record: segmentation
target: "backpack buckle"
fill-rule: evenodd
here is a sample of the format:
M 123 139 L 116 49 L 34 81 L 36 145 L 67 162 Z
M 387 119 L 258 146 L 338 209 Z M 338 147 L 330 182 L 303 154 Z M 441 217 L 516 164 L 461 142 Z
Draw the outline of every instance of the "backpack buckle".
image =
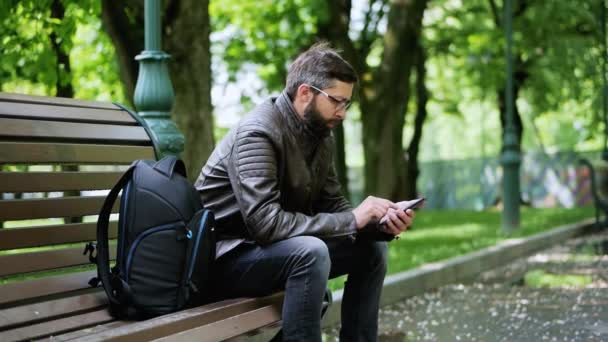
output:
M 186 228 L 185 227 L 185 231 L 183 233 L 179 233 L 176 238 L 177 241 L 187 240 L 191 240 L 193 236 L 193 232 L 190 230 Z
M 94 277 L 90 279 L 88 283 L 90 286 L 94 288 L 98 286 L 98 285 L 101 281 L 98 277 Z
M 189 283 L 189 287 L 192 292 L 194 293 L 198 293 L 199 291 L 198 287 L 193 283 L 195 282 L 190 281 Z
M 85 255 L 89 254 L 89 259 L 91 263 L 97 264 L 97 254 L 96 252 L 94 256 L 93 254 L 96 249 L 96 243 L 92 242 L 90 242 L 85 245 L 85 248 L 83 252 L 83 255 Z

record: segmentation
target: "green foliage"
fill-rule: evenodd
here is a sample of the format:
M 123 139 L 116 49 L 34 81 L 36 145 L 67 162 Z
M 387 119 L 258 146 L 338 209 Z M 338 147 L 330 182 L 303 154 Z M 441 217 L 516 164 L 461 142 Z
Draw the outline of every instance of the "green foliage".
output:
M 108 101 L 128 104 L 132 101 L 127 98 L 120 80 L 118 65 L 113 44 L 103 30 L 99 14 L 99 8 L 95 12 L 88 14 L 80 13 L 82 19 L 86 19 L 78 24 L 74 39 L 75 44 L 70 53 L 74 78 L 75 97 L 83 99 L 94 99 L 100 101 Z
M 601 57 L 598 48 L 601 41 L 599 35 L 599 26 L 594 14 L 597 10 L 597 1 L 573 1 L 543 2 L 528 8 L 518 24 L 521 34 L 519 51 L 524 61 L 531 63 L 531 70 L 534 76 L 530 78 L 530 84 L 527 88 L 528 95 L 537 112 L 541 112 L 552 109 L 556 109 L 564 103 L 564 99 L 592 98 L 599 86 Z
M 271 90 L 280 90 L 284 86 L 287 64 L 299 51 L 313 43 L 317 28 L 317 22 L 323 18 L 318 15 L 326 12 L 324 0 L 280 0 L 276 1 L 266 0 L 211 0 L 209 9 L 212 25 L 212 30 L 216 32 L 212 48 L 213 53 L 222 59 L 228 66 L 229 81 L 235 82 L 239 71 L 245 66 L 253 64 L 257 67 L 257 72 L 261 79 L 265 81 L 267 88 Z
M 54 55 L 50 48 L 49 34 L 57 23 L 50 19 L 50 0 L 40 1 L 17 1 L 3 2 L 2 15 L 0 19 L 0 37 L 2 37 L 1 48 L 3 56 L 0 66 L 0 85 L 18 79 L 44 85 L 43 93 L 47 94 L 55 82 L 57 76 Z
M 51 9 L 52 0 L 25 0 L 21 1 L 2 1 L 0 7 L 0 49 L 3 55 L 0 64 L 0 91 L 53 96 L 58 78 L 62 85 L 72 82 L 76 98 L 121 101 L 125 100 L 118 77 L 118 67 L 114 57 L 114 51 L 110 41 L 101 29 L 100 17 L 101 13 L 100 2 L 92 0 L 60 1 L 66 10 L 63 20 L 51 17 Z M 62 49 L 70 55 L 71 72 L 67 73 L 64 65 L 58 65 L 57 56 L 50 41 L 53 36 Z
M 524 147 L 538 149 L 540 143 L 550 147 L 566 149 L 579 148 L 599 148 L 596 137 L 601 135 L 598 118 L 601 90 L 601 58 L 598 19 L 599 7 L 598 1 L 587 0 L 583 1 L 515 1 L 514 36 L 514 56 L 519 56 L 515 63 L 516 69 L 527 74 L 517 103 L 525 125 Z M 496 97 L 505 82 L 505 42 L 502 24 L 503 9 L 499 6 L 494 14 L 490 2 L 501 6 L 502 2 L 490 0 L 472 0 L 468 1 L 435 1 L 425 16 L 425 43 L 429 56 L 429 87 L 433 95 L 429 106 L 439 105 L 439 112 L 463 117 L 470 114 L 468 102 L 492 102 L 495 109 L 492 115 L 498 116 Z M 537 124 L 541 132 L 540 137 L 533 134 L 532 123 Z

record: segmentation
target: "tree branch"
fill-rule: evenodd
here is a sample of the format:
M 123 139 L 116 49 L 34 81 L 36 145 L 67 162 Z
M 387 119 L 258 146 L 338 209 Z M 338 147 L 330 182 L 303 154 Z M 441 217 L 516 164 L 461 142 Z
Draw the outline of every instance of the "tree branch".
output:
M 368 10 L 365 15 L 364 22 L 364 26 L 361 32 L 361 41 L 365 41 L 367 38 L 369 26 L 371 22 L 373 9 L 373 4 L 374 6 L 375 1 L 370 1 L 369 4 Z
M 325 23 L 319 23 L 319 38 L 327 40 L 331 42 L 337 47 L 343 51 L 342 56 L 354 66 L 358 74 L 361 75 L 365 72 L 365 58 L 359 54 L 348 34 L 350 23 L 351 0 L 327 0 L 327 4 L 329 12 L 329 20 Z
M 364 26 L 359 44 L 359 54 L 362 56 L 367 56 L 371 49 L 372 44 L 379 36 L 378 31 L 378 27 L 380 22 L 383 18 L 385 14 L 388 7 L 388 0 L 382 0 L 381 7 L 375 15 L 373 24 L 371 23 L 373 10 L 372 7 L 375 2 L 371 2 L 369 8 L 368 12 L 366 14 L 366 21 Z M 370 31 L 369 27 L 370 23 L 372 27 Z
M 418 43 L 422 26 L 422 18 L 427 4 L 427 0 L 418 0 L 416 1 L 395 1 L 390 3 L 390 10 L 388 20 L 388 28 L 386 34 L 384 35 L 382 59 L 379 66 L 374 72 L 373 78 L 376 85 L 382 87 L 382 89 L 376 89 L 375 94 L 382 94 L 385 96 L 398 98 L 408 94 L 409 82 L 409 76 L 415 57 L 412 53 L 415 49 Z M 403 103 L 397 112 L 404 113 L 407 103 Z
M 519 6 L 515 9 L 513 14 L 514 18 L 521 16 L 525 12 L 528 7 L 529 3 L 529 1 L 525 0 L 520 0 L 516 2 Z
M 498 8 L 496 4 L 495 0 L 488 0 L 491 10 L 494 20 L 496 27 L 499 28 L 501 27 L 501 22 Z
M 56 66 L 56 85 L 55 83 L 56 92 L 55 96 L 62 97 L 66 97 L 70 98 L 74 96 L 74 91 L 72 83 L 71 67 L 70 62 L 69 55 L 65 50 L 61 40 L 54 28 L 49 36 L 52 48 L 57 59 Z M 63 23 L 65 16 L 65 9 L 60 0 L 54 0 L 51 5 L 51 18 L 59 19 Z
M 110 37 L 113 42 L 116 49 L 120 70 L 120 74 L 126 93 L 126 97 L 132 101 L 138 72 L 138 63 L 134 60 L 135 56 L 144 49 L 144 32 L 143 5 L 136 2 L 131 2 L 128 4 L 118 4 L 114 1 L 110 0 L 102 0 L 102 17 L 103 27 Z M 128 9 L 129 15 L 126 14 Z
M 414 120 L 414 131 L 410 143 L 407 148 L 406 159 L 407 157 L 407 168 L 405 185 L 407 189 L 406 195 L 410 198 L 417 197 L 416 180 L 419 174 L 418 158 L 420 143 L 422 138 L 423 128 L 427 115 L 426 107 L 429 97 L 429 92 L 426 86 L 426 54 L 421 42 L 419 41 L 415 51 L 416 57 L 415 66 L 416 72 L 415 87 L 417 104 L 416 113 Z

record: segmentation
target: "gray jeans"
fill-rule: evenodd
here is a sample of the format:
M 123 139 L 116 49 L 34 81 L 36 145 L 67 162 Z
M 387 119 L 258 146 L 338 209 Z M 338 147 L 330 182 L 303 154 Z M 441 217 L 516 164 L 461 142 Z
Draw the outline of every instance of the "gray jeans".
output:
M 283 341 L 321 341 L 321 330 L 320 323 L 323 298 L 328 279 L 347 274 L 341 309 L 342 324 L 340 334 L 341 341 L 377 341 L 377 334 L 379 301 L 386 270 L 387 242 L 364 241 L 345 239 L 322 240 L 312 236 L 299 236 L 264 246 L 244 243 L 217 259 L 215 267 L 217 292 L 224 298 L 246 296 L 264 296 L 280 290 L 286 290 L 282 313 Z

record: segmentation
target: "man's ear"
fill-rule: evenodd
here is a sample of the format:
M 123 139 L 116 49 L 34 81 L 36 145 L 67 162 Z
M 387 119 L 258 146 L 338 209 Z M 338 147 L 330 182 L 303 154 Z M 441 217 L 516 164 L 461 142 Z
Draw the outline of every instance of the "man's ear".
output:
M 313 99 L 314 95 L 310 87 L 304 84 L 302 84 L 298 87 L 296 96 L 300 101 L 308 104 Z

